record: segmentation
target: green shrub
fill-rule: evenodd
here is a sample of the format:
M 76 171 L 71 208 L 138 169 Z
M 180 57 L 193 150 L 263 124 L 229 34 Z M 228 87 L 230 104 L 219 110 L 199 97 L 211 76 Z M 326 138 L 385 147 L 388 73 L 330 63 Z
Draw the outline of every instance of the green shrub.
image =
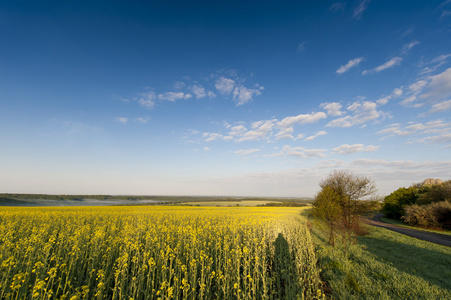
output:
M 404 206 L 414 204 L 418 198 L 418 189 L 414 187 L 408 188 L 400 188 L 384 198 L 383 206 L 382 208 L 383 212 L 387 217 L 397 219 L 401 218 L 404 214 Z
M 417 204 L 426 204 L 444 201 L 449 200 L 451 201 L 451 180 L 449 180 L 438 185 L 434 185 L 430 187 L 429 188 L 426 192 L 420 195 Z
M 451 229 L 451 201 L 442 201 L 440 202 L 433 203 L 426 205 L 419 205 L 415 204 L 411 205 L 405 207 L 405 214 L 402 218 L 407 224 L 411 225 L 415 225 L 425 227 L 429 227 L 447 229 L 447 230 Z

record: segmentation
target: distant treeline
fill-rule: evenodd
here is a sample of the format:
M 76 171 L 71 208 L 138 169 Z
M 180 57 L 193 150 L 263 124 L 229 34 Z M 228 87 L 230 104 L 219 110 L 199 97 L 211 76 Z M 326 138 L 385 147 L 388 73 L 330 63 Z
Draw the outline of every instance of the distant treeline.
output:
M 260 205 L 256 205 L 258 206 L 273 207 L 301 207 L 308 206 L 308 204 L 307 203 L 303 203 L 291 201 L 292 202 L 273 202 Z
M 49 200 L 62 201 L 66 200 L 77 201 L 82 201 L 87 199 L 96 200 L 117 200 L 140 201 L 145 200 L 183 203 L 183 202 L 224 201 L 266 201 L 270 200 L 294 203 L 312 203 L 312 198 L 286 198 L 278 199 L 280 198 L 246 197 L 233 197 L 211 196 L 142 196 L 120 195 L 62 195 L 40 194 L 24 194 L 4 193 L 0 193 L 0 199 L 17 200 Z

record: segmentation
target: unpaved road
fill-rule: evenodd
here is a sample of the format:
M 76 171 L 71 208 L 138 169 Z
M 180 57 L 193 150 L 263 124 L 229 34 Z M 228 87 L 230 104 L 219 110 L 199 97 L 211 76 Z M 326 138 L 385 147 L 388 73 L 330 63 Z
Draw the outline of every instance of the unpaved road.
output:
M 406 228 L 399 226 L 386 223 L 381 221 L 380 218 L 383 214 L 378 214 L 371 219 L 367 219 L 367 223 L 371 225 L 385 228 L 405 235 L 419 239 L 446 246 L 451 248 L 451 235 L 446 235 L 442 234 L 423 231 L 412 229 Z

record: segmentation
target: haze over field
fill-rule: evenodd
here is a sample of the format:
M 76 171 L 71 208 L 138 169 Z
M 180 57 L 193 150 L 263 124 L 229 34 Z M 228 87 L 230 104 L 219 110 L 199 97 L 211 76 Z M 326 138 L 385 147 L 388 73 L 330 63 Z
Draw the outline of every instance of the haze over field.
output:
M 154 1 L 147 3 L 135 1 L 9 1 L 0 7 L 0 33 L 3 41 L 0 50 L 0 193 L 203 195 L 281 196 L 312 196 L 319 190 L 318 182 L 334 169 L 343 169 L 373 177 L 382 195 L 427 178 L 450 179 L 451 155 L 451 1 L 358 1 Z

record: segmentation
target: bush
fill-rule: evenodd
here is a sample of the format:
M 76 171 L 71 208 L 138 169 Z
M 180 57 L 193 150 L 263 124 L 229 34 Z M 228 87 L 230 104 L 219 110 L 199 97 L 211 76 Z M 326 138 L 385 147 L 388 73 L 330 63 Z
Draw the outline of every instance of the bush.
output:
M 389 195 L 385 197 L 382 208 L 383 212 L 387 217 L 397 219 L 401 218 L 404 214 L 404 206 L 414 204 L 418 198 L 418 188 L 412 187 L 408 188 L 400 188 Z
M 417 202 L 417 204 L 426 204 L 445 201 L 447 200 L 451 200 L 451 180 L 442 183 L 438 185 L 434 185 L 429 188 L 426 192 L 421 195 L 420 196 Z
M 443 201 L 424 205 L 419 205 L 415 204 L 411 205 L 405 207 L 405 215 L 402 218 L 406 224 L 427 227 L 440 228 L 450 230 L 451 228 L 451 201 Z

